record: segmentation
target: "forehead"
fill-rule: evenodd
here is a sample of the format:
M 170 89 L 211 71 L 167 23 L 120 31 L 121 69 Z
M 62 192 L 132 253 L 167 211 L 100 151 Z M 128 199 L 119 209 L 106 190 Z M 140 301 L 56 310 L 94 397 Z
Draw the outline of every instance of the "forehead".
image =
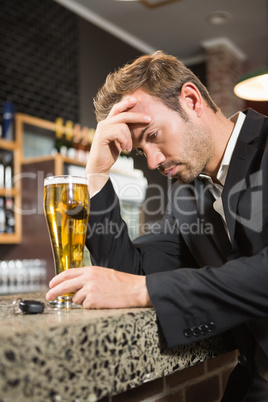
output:
M 149 94 L 142 89 L 139 89 L 135 91 L 124 96 L 123 97 L 122 99 L 131 97 L 136 98 L 137 102 L 137 103 L 132 109 L 133 111 L 140 112 L 153 111 L 155 107 L 163 107 L 165 106 L 160 99 L 157 98 Z
M 171 118 L 170 114 L 172 111 L 159 99 L 149 94 L 140 88 L 139 90 L 125 96 L 123 98 L 130 97 L 136 98 L 137 102 L 131 111 L 139 113 L 143 113 L 149 115 L 151 118 L 151 122 L 143 124 L 128 124 L 131 133 L 133 144 L 133 148 L 138 148 L 143 147 L 143 144 L 147 137 L 152 131 L 156 129 L 160 129 L 164 124 L 168 116 L 169 123 Z

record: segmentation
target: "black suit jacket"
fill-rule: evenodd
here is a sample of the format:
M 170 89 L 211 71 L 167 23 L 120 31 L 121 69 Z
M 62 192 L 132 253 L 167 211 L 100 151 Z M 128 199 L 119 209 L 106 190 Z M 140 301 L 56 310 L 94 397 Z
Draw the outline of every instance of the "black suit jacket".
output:
M 132 243 L 128 237 L 126 225 L 121 219 L 119 203 L 110 181 L 92 200 L 87 242 L 94 264 L 108 267 L 135 274 L 145 274 L 150 298 L 154 306 L 167 343 L 170 347 L 203 339 L 235 328 L 244 323 L 268 357 L 268 153 L 268 118 L 248 109 L 242 129 L 232 156 L 222 196 L 222 200 L 228 229 L 230 236 L 230 240 L 221 217 L 213 208 L 214 199 L 205 183 L 198 178 L 192 183 L 187 185 L 175 184 L 170 194 L 170 200 L 164 218 L 152 228 L 151 232 L 140 237 Z

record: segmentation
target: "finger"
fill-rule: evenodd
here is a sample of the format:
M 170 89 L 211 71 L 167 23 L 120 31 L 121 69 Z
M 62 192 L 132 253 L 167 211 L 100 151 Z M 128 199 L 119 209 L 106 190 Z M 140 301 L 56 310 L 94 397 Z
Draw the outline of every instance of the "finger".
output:
M 105 141 L 102 143 L 107 145 L 113 142 L 117 142 L 120 147 L 116 146 L 119 153 L 121 149 L 129 151 L 132 149 L 132 136 L 129 127 L 130 124 L 136 124 L 147 125 L 151 122 L 151 117 L 147 115 L 141 113 L 131 112 L 124 112 L 111 118 L 109 121 L 107 120 L 101 122 L 100 131 L 102 134 L 98 136 L 99 132 L 97 128 L 96 142 L 98 141 L 97 138 L 101 141 Z
M 80 290 L 79 290 L 73 295 L 72 300 L 75 304 L 83 305 L 83 303 L 86 298 L 85 292 L 84 291 L 82 287 Z
M 113 143 L 119 152 L 127 146 L 132 146 L 132 142 L 131 133 L 127 124 L 126 124 L 121 117 L 121 121 L 116 122 L 108 121 L 110 122 L 103 121 L 101 126 L 96 130 L 98 130 L 96 138 L 94 145 L 96 146 L 103 145 L 109 145 Z M 96 157 L 99 155 L 95 155 Z
M 89 267 L 84 267 L 80 268 L 71 268 L 67 270 L 62 272 L 54 277 L 53 277 L 49 283 L 49 287 L 51 288 L 56 286 L 66 280 L 69 279 L 75 278 L 83 274 L 84 273 L 86 268 L 91 268 Z
M 131 133 L 129 128 L 129 124 L 141 124 L 146 125 L 150 123 L 151 117 L 143 113 L 133 112 L 128 111 L 117 114 L 98 123 L 92 146 L 92 149 L 102 145 L 110 145 L 110 143 L 114 142 L 114 144 L 117 149 L 117 153 L 123 150 L 131 151 L 132 147 L 132 138 Z M 99 152 L 95 152 L 96 156 Z
M 46 295 L 46 299 L 49 301 L 53 300 L 58 297 L 64 295 L 64 294 L 73 293 L 80 289 L 82 285 L 77 278 L 73 278 L 75 279 L 68 280 L 63 282 L 49 290 Z
M 111 118 L 110 121 L 104 121 L 100 122 L 97 128 L 94 140 L 94 144 L 92 144 L 91 160 L 103 160 L 103 156 L 102 153 L 98 152 L 98 147 L 107 146 L 111 146 L 117 158 L 122 149 L 127 150 L 132 149 L 132 140 L 131 133 L 128 126 L 125 122 L 113 122 Z
M 143 113 L 137 112 L 128 111 L 124 111 L 119 114 L 113 115 L 109 121 L 109 123 L 119 124 L 117 123 L 126 123 L 124 124 L 137 123 L 146 124 L 150 123 L 151 119 L 152 118 L 148 115 Z
M 108 117 L 111 117 L 115 115 L 123 112 L 130 108 L 134 107 L 136 104 L 137 103 L 137 99 L 133 97 L 126 97 L 117 103 L 113 105 L 108 115 Z

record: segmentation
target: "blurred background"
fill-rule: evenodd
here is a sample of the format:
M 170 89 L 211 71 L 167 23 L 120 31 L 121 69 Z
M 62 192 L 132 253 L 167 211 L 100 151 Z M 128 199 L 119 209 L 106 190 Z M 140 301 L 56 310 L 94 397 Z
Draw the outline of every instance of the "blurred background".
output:
M 233 85 L 243 74 L 263 67 L 268 59 L 267 0 L 146 0 L 127 1 L 109 0 L 0 0 L 0 104 L 10 99 L 14 104 L 17 112 L 23 112 L 50 120 L 54 120 L 60 116 L 94 128 L 95 122 L 92 100 L 108 73 L 143 53 L 150 53 L 160 49 L 177 57 L 194 70 L 206 84 L 211 85 L 207 69 L 209 53 L 223 47 L 235 58 L 229 61 L 228 71 L 229 79 L 233 78 Z M 219 66 L 224 67 L 218 52 Z M 238 67 L 233 63 L 238 58 Z M 218 87 L 219 93 L 225 88 Z
M 3 260 L 18 259 L 39 259 L 48 265 L 48 280 L 53 274 L 52 255 L 42 212 L 43 176 L 56 172 L 67 173 L 78 164 L 83 170 L 85 163 L 63 158 L 59 161 L 56 156 L 44 158 L 57 148 L 57 129 L 56 120 L 61 117 L 63 130 L 68 121 L 72 128 L 76 124 L 90 128 L 92 134 L 96 126 L 93 104 L 93 98 L 104 82 L 107 74 L 142 54 L 151 53 L 159 49 L 177 57 L 189 67 L 208 88 L 212 97 L 227 117 L 247 107 L 252 107 L 261 113 L 268 114 L 268 100 L 259 101 L 238 98 L 233 91 L 234 86 L 244 76 L 265 68 L 268 58 L 268 13 L 267 0 L 85 0 L 0 0 L 0 106 L 2 110 L 0 121 L 1 126 L 4 105 L 12 103 L 14 115 L 31 116 L 18 121 L 9 146 L 5 140 L 0 143 L 0 177 L 2 157 L 4 170 L 29 177 L 11 185 L 11 197 L 6 196 L 7 185 L 0 189 L 0 218 L 5 219 L 6 233 L 0 235 L 0 252 Z M 144 179 L 144 190 L 147 182 L 146 199 L 140 199 L 137 206 L 130 205 L 129 199 L 124 200 L 126 213 L 134 208 L 139 215 L 137 222 L 152 224 L 163 215 L 170 181 L 155 171 L 148 170 L 145 158 L 131 154 L 131 165 L 134 170 L 126 179 L 127 184 L 130 176 L 139 183 Z M 11 208 L 15 203 L 28 211 L 39 211 L 35 214 L 20 216 Z M 30 179 L 36 172 L 40 173 L 38 182 Z M 124 159 L 117 170 L 127 170 Z M 133 237 L 139 233 L 132 227 Z
M 243 99 L 233 93 L 234 86 L 246 76 L 257 76 L 261 70 L 267 74 L 268 50 L 268 0 L 0 0 L 0 130 L 0 196 L 0 295 L 46 291 L 49 281 L 55 274 L 52 251 L 43 211 L 43 185 L 45 177 L 52 174 L 84 174 L 87 157 L 96 126 L 93 104 L 93 100 L 98 90 L 103 84 L 108 73 L 141 55 L 160 50 L 175 56 L 185 63 L 207 87 L 212 97 L 227 118 L 239 110 L 251 107 L 268 116 L 268 86 L 263 86 L 264 96 L 261 100 Z M 171 181 L 157 172 L 148 170 L 145 157 L 137 156 L 133 152 L 129 155 L 123 154 L 111 175 L 118 191 L 124 218 L 128 226 L 132 239 L 152 226 L 164 213 Z M 188 402 L 200 400 L 217 402 L 237 357 L 234 352 L 191 368 L 186 372 L 164 380 L 165 392 L 170 393 L 163 401 L 179 401 L 184 394 Z M 151 401 L 160 389 L 160 379 L 145 385 L 145 393 Z M 141 400 L 141 393 L 135 398 L 135 392 L 120 400 Z M 90 264 L 89 253 L 85 250 L 84 266 Z M 13 389 L 17 384 L 12 373 L 10 385 Z M 192 355 L 191 362 L 197 361 L 197 355 Z M 180 386 L 178 394 L 173 392 L 176 386 Z M 42 363 L 39 357 L 34 363 L 38 365 Z

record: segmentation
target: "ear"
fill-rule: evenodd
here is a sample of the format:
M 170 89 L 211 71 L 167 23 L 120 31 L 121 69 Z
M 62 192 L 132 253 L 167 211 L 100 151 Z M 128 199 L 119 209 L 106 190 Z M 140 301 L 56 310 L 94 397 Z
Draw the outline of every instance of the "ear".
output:
M 181 92 L 179 98 L 181 103 L 187 112 L 191 111 L 196 113 L 199 118 L 202 114 L 204 105 L 204 101 L 202 97 L 200 92 L 196 86 L 196 85 L 190 82 L 186 82 L 182 87 Z

